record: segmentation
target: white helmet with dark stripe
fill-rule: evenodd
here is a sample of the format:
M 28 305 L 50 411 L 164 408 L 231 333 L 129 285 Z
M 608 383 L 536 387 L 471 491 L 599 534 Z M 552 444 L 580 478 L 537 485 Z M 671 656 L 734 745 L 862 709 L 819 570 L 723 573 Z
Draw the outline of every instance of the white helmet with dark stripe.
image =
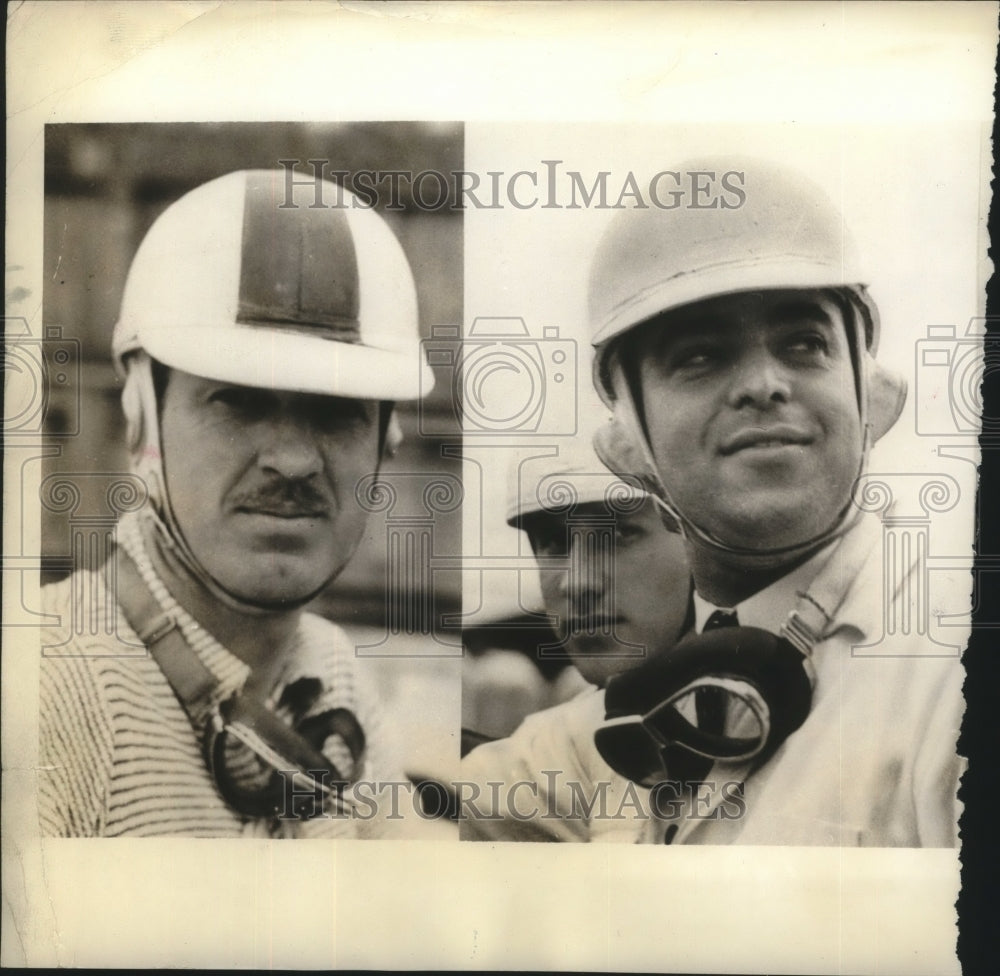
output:
M 350 191 L 325 183 L 325 199 L 338 204 L 316 208 L 316 187 L 302 183 L 286 187 L 286 171 L 237 171 L 197 187 L 170 206 L 151 227 L 131 264 L 113 340 L 114 361 L 124 375 L 127 354 L 140 349 L 168 366 L 221 382 L 339 396 L 384 400 L 416 399 L 431 388 L 434 378 L 420 347 L 416 290 L 403 249 L 382 217 L 359 203 Z
M 112 344 L 115 365 L 125 380 L 122 399 L 134 472 L 145 481 L 151 505 L 143 511 L 187 570 L 223 603 L 244 612 L 268 612 L 270 608 L 245 601 L 224 589 L 201 564 L 177 521 L 165 482 L 152 362 L 223 383 L 293 392 L 381 401 L 382 447 L 391 454 L 403 436 L 391 406 L 395 400 L 416 399 L 433 387 L 433 376 L 420 345 L 415 285 L 402 248 L 381 216 L 358 205 L 350 192 L 327 183 L 325 198 L 339 205 L 316 208 L 316 186 L 301 183 L 286 189 L 286 172 L 282 171 L 239 171 L 200 185 L 167 208 L 148 231 L 131 264 Z

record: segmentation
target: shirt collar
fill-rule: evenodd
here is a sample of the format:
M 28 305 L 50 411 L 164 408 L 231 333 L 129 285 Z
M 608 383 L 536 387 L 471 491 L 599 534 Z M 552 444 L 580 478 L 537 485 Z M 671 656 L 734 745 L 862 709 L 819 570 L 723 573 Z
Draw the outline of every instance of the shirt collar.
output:
M 311 636 L 308 615 L 302 614 L 294 648 L 284 658 L 284 662 L 277 677 L 276 688 L 280 689 L 300 679 L 318 679 L 325 684 L 328 677 L 329 664 L 326 659 L 329 655 L 329 647 L 318 646 Z
M 694 600 L 697 633 L 701 633 L 709 616 L 714 610 L 736 611 L 739 625 L 756 627 L 775 634 L 779 633 L 789 614 L 796 606 L 799 595 L 807 589 L 822 568 L 836 542 L 827 545 L 808 560 L 767 587 L 733 607 L 717 607 L 706 600 L 695 591 Z

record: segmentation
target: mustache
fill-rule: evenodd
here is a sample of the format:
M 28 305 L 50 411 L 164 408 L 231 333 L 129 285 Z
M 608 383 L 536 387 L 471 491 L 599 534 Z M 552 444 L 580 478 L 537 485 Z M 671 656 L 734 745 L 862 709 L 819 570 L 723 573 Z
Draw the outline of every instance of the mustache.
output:
M 246 509 L 291 517 L 296 516 L 323 516 L 328 515 L 334 503 L 326 491 L 308 479 L 280 479 L 246 489 L 231 496 L 230 503 L 235 509 Z

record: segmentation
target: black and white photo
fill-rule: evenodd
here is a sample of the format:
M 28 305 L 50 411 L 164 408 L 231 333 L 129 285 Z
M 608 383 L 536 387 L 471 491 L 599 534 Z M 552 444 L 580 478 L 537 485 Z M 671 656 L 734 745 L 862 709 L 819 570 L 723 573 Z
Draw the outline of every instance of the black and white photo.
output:
M 996 3 L 347 4 L 225 2 L 188 4 L 14 3 L 8 13 L 7 269 L 4 354 L 3 963 L 38 966 L 959 973 L 965 961 L 956 904 L 977 858 L 968 833 L 977 768 L 970 747 L 975 658 L 1000 624 L 986 598 L 997 562 L 978 532 L 989 510 L 985 463 L 997 447 L 984 388 L 993 373 L 988 295 Z

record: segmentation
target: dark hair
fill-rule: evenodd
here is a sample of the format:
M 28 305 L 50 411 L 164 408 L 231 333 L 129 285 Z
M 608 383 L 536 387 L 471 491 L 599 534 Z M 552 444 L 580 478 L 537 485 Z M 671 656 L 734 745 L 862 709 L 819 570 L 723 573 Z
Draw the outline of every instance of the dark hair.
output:
M 823 289 L 839 308 L 843 318 L 854 377 L 856 396 L 860 408 L 862 393 L 862 377 L 865 349 L 859 349 L 857 339 L 857 326 L 863 326 L 869 342 L 870 317 L 865 310 L 858 295 L 853 289 L 845 287 Z

